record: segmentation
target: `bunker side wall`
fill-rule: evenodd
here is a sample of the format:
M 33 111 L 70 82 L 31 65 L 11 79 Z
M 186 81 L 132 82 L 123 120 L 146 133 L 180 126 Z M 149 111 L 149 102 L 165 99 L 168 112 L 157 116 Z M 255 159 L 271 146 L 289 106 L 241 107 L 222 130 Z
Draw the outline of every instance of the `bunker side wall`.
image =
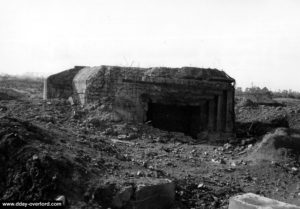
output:
M 44 91 L 45 92 L 44 99 L 62 98 L 66 99 L 73 95 L 73 79 L 76 75 L 83 67 L 75 67 L 75 68 L 56 74 L 49 76 L 45 82 Z

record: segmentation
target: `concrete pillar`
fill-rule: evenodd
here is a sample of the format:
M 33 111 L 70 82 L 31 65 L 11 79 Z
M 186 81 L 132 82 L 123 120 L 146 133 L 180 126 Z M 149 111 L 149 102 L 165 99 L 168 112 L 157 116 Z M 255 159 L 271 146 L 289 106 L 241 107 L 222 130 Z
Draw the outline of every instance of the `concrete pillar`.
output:
M 47 78 L 45 78 L 44 81 L 43 95 L 43 100 L 47 100 Z
M 227 93 L 227 97 L 226 114 L 226 126 L 225 131 L 228 132 L 232 132 L 233 130 L 233 116 L 234 112 L 233 112 L 234 110 L 233 101 L 234 103 L 233 98 L 233 92 L 232 90 L 228 90 Z
M 223 130 L 223 107 L 224 103 L 223 101 L 224 99 L 223 94 L 219 94 L 221 95 L 218 95 L 217 114 L 217 131 L 220 132 Z
M 215 131 L 215 119 L 216 115 L 215 108 L 216 103 L 215 105 L 215 100 L 213 99 L 208 101 L 210 102 L 209 103 L 208 108 L 209 108 L 208 113 L 208 130 L 211 131 Z

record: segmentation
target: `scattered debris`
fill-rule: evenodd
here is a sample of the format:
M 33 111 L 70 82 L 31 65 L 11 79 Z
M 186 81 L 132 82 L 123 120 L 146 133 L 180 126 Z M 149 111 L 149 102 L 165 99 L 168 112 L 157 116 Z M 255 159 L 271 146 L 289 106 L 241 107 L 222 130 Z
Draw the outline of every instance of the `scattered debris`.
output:
M 300 121 L 298 112 L 300 102 L 287 103 L 283 106 L 277 107 L 262 105 L 241 107 L 237 107 L 237 136 L 226 136 L 224 142 L 212 144 L 208 141 L 193 138 L 182 133 L 165 131 L 155 128 L 150 124 L 139 124 L 113 119 L 109 97 L 85 107 L 70 103 L 67 99 L 43 101 L 37 96 L 33 96 L 31 101 L 25 99 L 11 100 L 0 100 L 0 197 L 1 201 L 19 200 L 28 201 L 45 199 L 54 200 L 58 198 L 71 207 L 94 208 L 110 208 L 155 207 L 158 202 L 175 209 L 184 208 L 201 208 L 205 209 L 228 208 L 230 196 L 251 192 L 282 201 L 291 203 L 299 199 L 300 187 L 295 182 L 300 182 L 298 152 L 298 139 L 300 134 L 296 131 Z M 292 129 L 275 129 L 287 122 Z M 257 160 L 260 153 L 264 153 L 263 160 Z M 207 138 L 205 130 L 201 135 L 201 139 Z M 152 200 L 146 199 L 148 190 Z M 276 154 L 277 158 L 270 158 L 271 154 Z M 166 192 L 167 196 L 157 196 Z M 159 186 L 155 182 L 166 186 Z

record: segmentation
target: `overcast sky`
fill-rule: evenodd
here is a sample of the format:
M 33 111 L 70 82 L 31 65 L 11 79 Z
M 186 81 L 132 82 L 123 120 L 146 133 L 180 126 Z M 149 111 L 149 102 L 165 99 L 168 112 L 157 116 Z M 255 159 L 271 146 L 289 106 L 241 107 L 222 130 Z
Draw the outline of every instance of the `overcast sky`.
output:
M 37 72 L 45 74 L 49 74 L 61 71 L 77 65 L 86 65 L 90 66 L 105 65 L 138 66 L 142 67 L 161 66 L 177 67 L 190 66 L 222 69 L 237 80 L 237 85 L 244 87 L 253 85 L 266 86 L 274 90 L 281 89 L 292 89 L 300 91 L 300 0 L 294 0 L 148 0 L 11 0 L 0 0 L 0 60 L 1 64 L 0 73 L 21 74 L 28 72 Z

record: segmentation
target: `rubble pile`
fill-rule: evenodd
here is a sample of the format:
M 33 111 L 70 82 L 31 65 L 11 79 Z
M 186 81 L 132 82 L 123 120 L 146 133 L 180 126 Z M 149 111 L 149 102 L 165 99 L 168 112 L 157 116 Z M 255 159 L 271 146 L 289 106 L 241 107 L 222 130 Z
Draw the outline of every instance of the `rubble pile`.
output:
M 229 198 L 235 194 L 241 193 L 243 191 L 239 188 L 235 188 L 224 183 L 219 182 L 215 183 L 211 182 L 210 179 L 201 179 L 204 181 L 197 183 L 197 179 L 186 178 L 188 179 L 178 181 L 176 191 L 176 198 L 179 203 L 178 204 L 177 208 L 199 208 L 203 209 L 226 208 L 228 207 Z
M 300 166 L 297 153 L 291 152 L 291 147 L 298 151 L 298 133 L 296 129 L 300 114 L 296 111 L 300 107 L 300 103 L 287 101 L 283 107 L 257 106 L 236 107 L 238 127 L 242 133 L 235 137 L 231 135 L 226 138 L 226 142 L 212 144 L 205 140 L 195 139 L 182 133 L 163 130 L 153 127 L 150 123 L 142 124 L 120 119 L 112 111 L 112 104 L 107 98 L 83 107 L 67 99 L 55 99 L 44 101 L 37 97 L 31 100 L 0 100 L 0 200 L 49 200 L 60 199 L 70 208 L 158 208 L 158 203 L 172 209 L 199 208 L 228 208 L 229 197 L 250 192 L 281 201 L 300 205 Z M 290 128 L 275 129 L 287 122 Z M 286 122 L 275 122 L 283 117 Z M 274 124 L 266 129 L 263 124 Z M 259 153 L 265 153 L 264 157 L 259 157 Z M 217 141 L 221 136 L 215 135 Z M 258 131 L 260 127 L 264 127 L 262 131 Z
M 245 106 L 241 106 L 237 105 L 235 109 L 236 113 L 236 132 L 238 137 L 261 136 L 274 129 L 278 127 L 289 127 L 289 117 L 285 109 L 281 107 L 276 107 L 270 106 L 260 105 L 253 107 Z
M 294 133 L 290 130 L 286 128 L 279 128 L 274 131 L 274 133 L 270 133 L 264 136 L 261 142 L 257 144 L 256 148 L 253 152 L 249 157 L 250 158 L 258 160 L 283 161 L 291 160 L 288 158 L 294 157 L 298 158 L 300 154 L 300 137 L 299 133 Z

